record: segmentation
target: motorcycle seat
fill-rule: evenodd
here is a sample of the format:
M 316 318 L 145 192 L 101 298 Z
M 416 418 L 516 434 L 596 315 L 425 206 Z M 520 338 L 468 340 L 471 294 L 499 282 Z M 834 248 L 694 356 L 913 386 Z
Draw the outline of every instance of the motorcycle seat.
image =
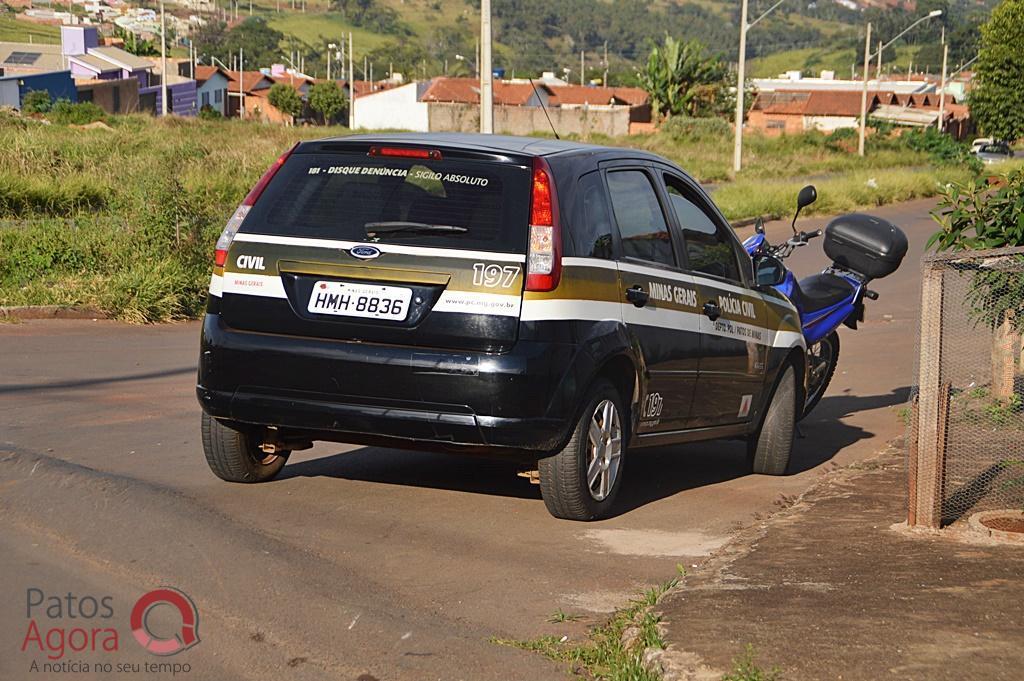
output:
M 836 305 L 848 298 L 854 293 L 854 286 L 844 278 L 831 274 L 823 273 L 807 277 L 794 283 L 792 301 L 802 312 L 812 312 Z

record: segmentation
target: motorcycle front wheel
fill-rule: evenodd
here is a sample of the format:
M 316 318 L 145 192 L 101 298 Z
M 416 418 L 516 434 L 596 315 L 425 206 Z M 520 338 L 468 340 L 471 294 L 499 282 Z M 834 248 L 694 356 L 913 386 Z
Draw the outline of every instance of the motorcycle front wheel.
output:
M 807 349 L 807 368 L 808 374 L 806 398 L 802 418 L 806 418 L 811 411 L 816 407 L 824 394 L 835 372 L 839 356 L 840 343 L 838 334 L 834 331 Z

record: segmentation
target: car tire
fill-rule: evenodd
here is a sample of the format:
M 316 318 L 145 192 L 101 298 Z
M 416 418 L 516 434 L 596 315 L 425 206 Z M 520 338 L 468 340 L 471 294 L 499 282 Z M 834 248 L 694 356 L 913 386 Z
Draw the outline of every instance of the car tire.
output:
M 608 516 L 611 512 L 622 481 L 622 467 L 630 422 L 620 394 L 610 382 L 601 379 L 590 392 L 568 444 L 557 454 L 540 460 L 538 465 L 542 498 L 549 512 L 555 517 L 569 520 L 588 521 Z
M 260 450 L 258 441 L 248 433 L 231 428 L 204 412 L 202 416 L 202 440 L 204 453 L 209 467 L 217 477 L 229 482 L 252 483 L 269 481 L 278 475 L 283 467 L 290 452 L 284 451 L 269 455 Z
M 797 405 L 798 395 L 795 370 L 792 364 L 787 363 L 781 373 L 759 428 L 748 440 L 748 458 L 754 473 L 779 476 L 785 474 L 790 461 L 798 412 Z

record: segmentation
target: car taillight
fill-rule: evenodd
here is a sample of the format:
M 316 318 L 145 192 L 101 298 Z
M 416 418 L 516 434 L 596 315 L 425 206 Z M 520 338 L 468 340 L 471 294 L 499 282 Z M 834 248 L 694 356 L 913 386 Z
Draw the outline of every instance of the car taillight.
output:
M 297 143 L 291 148 L 282 154 L 265 172 L 246 196 L 233 214 L 228 220 L 225 227 L 219 237 L 215 247 L 215 265 L 222 268 L 226 261 L 228 249 L 253 205 L 254 205 L 275 175 L 298 145 Z
M 442 160 L 442 155 L 440 151 L 435 149 L 428 149 L 405 147 L 384 147 L 372 146 L 369 150 L 368 155 L 372 157 L 386 157 L 409 158 L 436 160 Z
M 561 239 L 557 201 L 552 184 L 550 169 L 543 159 L 535 158 L 533 168 L 526 287 L 526 291 L 552 291 L 558 286 L 561 272 Z

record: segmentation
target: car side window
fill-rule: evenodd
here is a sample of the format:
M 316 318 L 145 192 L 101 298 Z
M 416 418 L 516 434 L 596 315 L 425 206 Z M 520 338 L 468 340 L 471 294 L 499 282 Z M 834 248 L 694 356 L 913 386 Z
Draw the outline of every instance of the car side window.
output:
M 609 171 L 607 180 L 613 211 L 619 230 L 622 245 L 623 255 L 672 266 L 677 264 L 667 222 L 650 179 L 646 173 L 640 170 Z
M 576 253 L 582 256 L 609 259 L 613 257 L 612 236 L 612 222 L 603 181 L 599 171 L 595 171 L 581 177 L 579 181 L 579 200 L 577 225 L 574 226 Z
M 690 270 L 742 282 L 737 258 L 732 239 L 724 232 L 725 228 L 716 223 L 703 209 L 687 196 L 690 192 L 676 178 L 666 175 L 665 180 L 669 199 L 683 232 L 688 264 Z

